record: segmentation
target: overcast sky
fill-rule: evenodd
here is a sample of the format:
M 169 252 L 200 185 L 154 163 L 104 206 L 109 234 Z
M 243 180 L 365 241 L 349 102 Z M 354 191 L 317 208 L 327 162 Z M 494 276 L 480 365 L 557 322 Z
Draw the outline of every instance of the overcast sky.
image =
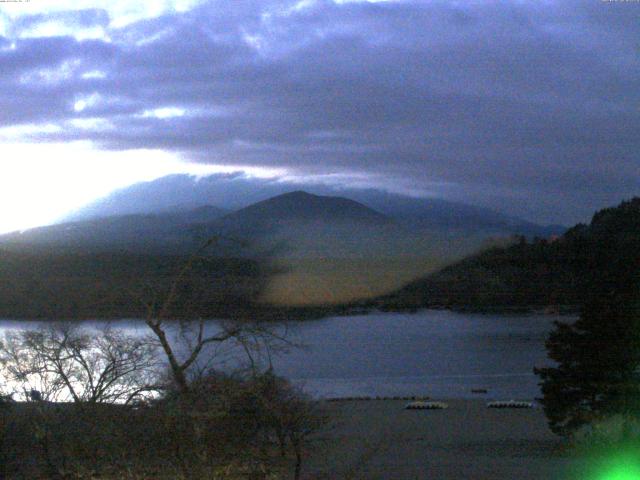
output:
M 378 187 L 392 191 L 467 201 L 540 222 L 569 224 L 586 220 L 594 210 L 640 193 L 640 2 L 589 0 L 418 1 L 276 0 L 55 1 L 33 0 L 27 3 L 0 3 L 0 197 L 4 229 L 53 216 L 117 187 L 171 173 L 246 170 L 253 175 Z

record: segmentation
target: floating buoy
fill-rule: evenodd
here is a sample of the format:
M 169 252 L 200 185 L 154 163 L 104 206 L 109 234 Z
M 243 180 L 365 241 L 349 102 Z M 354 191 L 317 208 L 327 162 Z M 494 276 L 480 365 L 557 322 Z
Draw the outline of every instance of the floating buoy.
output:
M 447 404 L 442 402 L 416 401 L 413 401 L 406 405 L 405 409 L 414 410 L 436 410 L 449 408 Z
M 508 401 L 494 401 L 487 403 L 487 408 L 533 408 L 534 404 L 532 402 L 522 401 L 518 401 L 510 400 Z

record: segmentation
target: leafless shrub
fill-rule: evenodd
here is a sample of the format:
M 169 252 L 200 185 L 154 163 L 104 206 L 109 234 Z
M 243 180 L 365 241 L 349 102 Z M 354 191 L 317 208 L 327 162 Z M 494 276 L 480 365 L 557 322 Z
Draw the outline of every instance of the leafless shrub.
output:
M 59 323 L 32 330 L 25 330 L 7 333 L 0 343 L 0 368 L 10 389 L 23 399 L 49 401 L 67 401 L 93 403 L 120 403 L 127 404 L 147 397 L 157 390 L 157 373 L 160 369 L 156 346 L 148 338 L 129 335 L 119 330 L 108 327 L 93 332 L 69 323 Z

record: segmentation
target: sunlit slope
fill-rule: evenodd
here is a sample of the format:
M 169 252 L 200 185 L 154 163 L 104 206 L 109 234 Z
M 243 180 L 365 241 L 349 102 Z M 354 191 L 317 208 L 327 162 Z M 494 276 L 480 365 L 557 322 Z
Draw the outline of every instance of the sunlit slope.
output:
M 278 264 L 284 272 L 271 277 L 260 300 L 267 303 L 282 306 L 336 305 L 379 296 L 397 289 L 415 279 L 435 271 L 444 265 L 442 259 L 427 257 L 391 257 L 377 258 L 345 258 L 279 259 Z

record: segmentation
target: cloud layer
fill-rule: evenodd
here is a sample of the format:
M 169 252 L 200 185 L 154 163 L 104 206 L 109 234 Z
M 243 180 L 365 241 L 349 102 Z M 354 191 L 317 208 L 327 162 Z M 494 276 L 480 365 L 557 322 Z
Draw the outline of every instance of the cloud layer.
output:
M 48 141 L 89 140 L 102 150 L 159 149 L 173 151 L 194 162 L 284 169 L 297 177 L 353 178 L 392 190 L 469 201 L 545 222 L 571 222 L 586 219 L 593 210 L 640 192 L 640 84 L 640 3 L 596 1 L 388 1 L 384 2 L 313 0 L 249 0 L 234 2 L 190 2 L 149 12 L 126 12 L 107 7 L 4 16 L 4 36 L 0 37 L 0 135 L 13 140 Z

